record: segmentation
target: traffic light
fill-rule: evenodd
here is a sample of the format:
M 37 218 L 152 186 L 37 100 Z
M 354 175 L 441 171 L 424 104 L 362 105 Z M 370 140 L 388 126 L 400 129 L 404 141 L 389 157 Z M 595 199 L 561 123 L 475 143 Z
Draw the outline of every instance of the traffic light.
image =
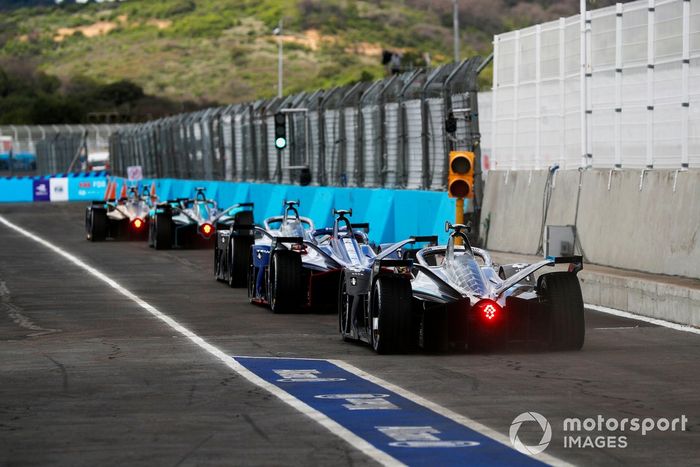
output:
M 449 154 L 448 193 L 450 198 L 473 198 L 474 194 L 474 181 L 475 157 L 474 153 L 467 151 L 451 151 Z
M 452 134 L 456 133 L 457 129 L 457 121 L 453 113 L 451 111 L 445 121 L 445 129 L 446 133 L 451 134 Z
M 275 135 L 274 143 L 276 148 L 281 150 L 287 146 L 286 127 L 286 115 L 282 112 L 277 112 L 274 117 L 275 129 L 274 135 Z

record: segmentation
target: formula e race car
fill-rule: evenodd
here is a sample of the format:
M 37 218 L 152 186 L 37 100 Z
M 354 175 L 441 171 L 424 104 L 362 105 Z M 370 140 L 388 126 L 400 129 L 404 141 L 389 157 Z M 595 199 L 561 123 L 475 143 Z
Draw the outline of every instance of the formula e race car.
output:
M 108 185 L 106 201 L 94 201 L 86 208 L 85 221 L 86 239 L 92 241 L 101 241 L 107 238 L 122 239 L 131 239 L 146 240 L 150 218 L 149 213 L 152 202 L 155 198 L 154 194 L 149 192 L 145 186 L 143 193 L 139 194 L 137 186 L 129 187 L 128 192 L 124 184 L 119 200 L 114 200 L 113 193 L 116 189 L 116 183 Z
M 510 344 L 543 344 L 555 350 L 579 350 L 583 346 L 585 335 L 583 302 L 577 274 L 583 267 L 581 256 L 549 258 L 534 264 L 494 265 L 488 252 L 471 246 L 467 236 L 468 226 L 452 225 L 448 222 L 445 229 L 450 233 L 447 245 L 426 247 L 415 253 L 416 261 L 412 266 L 410 283 L 398 277 L 382 281 L 381 275 L 371 283 L 365 315 L 358 315 L 359 339 L 369 342 L 378 353 L 401 352 L 419 347 L 430 351 L 465 350 L 481 350 L 505 347 Z M 535 280 L 535 273 L 542 268 L 568 263 L 568 271 L 544 273 Z M 397 244 L 399 248 L 424 238 L 413 238 Z M 342 327 L 344 310 L 341 305 L 339 312 Z
M 347 265 L 343 270 L 340 285 L 338 305 L 339 328 L 342 338 L 347 341 L 361 341 L 370 344 L 377 353 L 396 353 L 410 350 L 410 341 L 405 336 L 412 336 L 412 314 L 411 269 L 413 264 L 411 260 L 406 258 L 402 248 L 409 244 L 422 243 L 437 244 L 437 236 L 415 236 L 407 240 L 395 244 L 383 245 L 380 253 L 376 255 L 354 255 L 352 246 L 344 242 L 341 254 L 347 251 L 346 259 Z
M 181 247 L 212 246 L 215 242 L 217 229 L 226 227 L 234 222 L 236 209 L 240 205 L 236 205 L 224 210 L 219 210 L 216 200 L 206 199 L 205 188 L 195 188 L 195 198 L 179 198 L 158 204 L 151 210 L 151 220 L 148 232 L 148 240 L 149 246 L 159 249 L 169 249 L 175 247 Z
M 296 311 L 301 309 L 334 310 L 338 296 L 339 278 L 342 268 L 348 264 L 347 253 L 341 254 L 343 245 L 352 245 L 352 255 L 375 255 L 366 233 L 359 229 L 369 230 L 368 224 L 355 224 L 355 233 L 345 217 L 350 211 L 333 211 L 340 217 L 335 220 L 333 228 L 315 229 L 311 220 L 298 215 L 297 202 L 287 202 L 284 216 L 270 218 L 265 221 L 265 228 L 256 228 L 258 238 L 252 248 L 248 277 L 248 293 L 252 303 L 269 305 L 273 312 L 278 313 Z M 339 227 L 339 218 L 345 219 L 347 226 Z M 274 223 L 280 224 L 278 229 L 271 228 Z

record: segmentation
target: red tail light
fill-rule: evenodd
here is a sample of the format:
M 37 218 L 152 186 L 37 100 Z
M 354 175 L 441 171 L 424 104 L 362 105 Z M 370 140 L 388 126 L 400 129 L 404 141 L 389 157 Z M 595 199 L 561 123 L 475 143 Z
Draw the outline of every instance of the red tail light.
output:
M 214 227 L 210 224 L 209 223 L 205 223 L 200 226 L 200 231 L 204 236 L 208 238 L 213 232 L 214 231 Z
M 496 321 L 502 312 L 502 308 L 495 301 L 489 300 L 482 300 L 475 305 L 476 308 L 485 321 L 490 322 Z
M 133 227 L 137 230 L 139 230 L 143 227 L 144 223 L 143 219 L 137 218 L 132 221 L 132 223 Z

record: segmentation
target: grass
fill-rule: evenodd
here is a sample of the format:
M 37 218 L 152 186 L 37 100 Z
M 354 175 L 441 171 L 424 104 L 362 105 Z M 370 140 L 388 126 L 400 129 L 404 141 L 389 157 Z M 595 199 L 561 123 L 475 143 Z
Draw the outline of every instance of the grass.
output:
M 442 25 L 437 15 L 411 8 L 401 1 L 299 0 L 132 0 L 118 4 L 90 4 L 80 7 L 50 7 L 13 10 L 0 19 L 0 60 L 15 59 L 30 60 L 45 72 L 66 80 L 81 75 L 104 83 L 126 79 L 141 85 L 146 93 L 171 99 L 231 103 L 276 95 L 277 44 L 271 30 L 283 16 L 286 32 L 300 37 L 298 41 L 285 43 L 285 93 L 349 84 L 361 79 L 384 77 L 384 71 L 377 56 L 354 52 L 357 44 L 369 44 L 378 48 L 400 49 L 417 58 L 428 51 L 435 65 L 451 60 L 451 39 L 449 27 Z M 99 21 L 113 22 L 117 27 L 108 34 L 93 37 L 78 33 L 59 42 L 53 40 L 60 28 L 88 27 Z M 317 48 L 304 43 L 303 35 L 310 30 L 318 31 L 323 41 Z M 463 47 L 464 57 L 476 53 L 472 48 Z M 489 45 L 486 41 L 481 48 L 488 54 Z

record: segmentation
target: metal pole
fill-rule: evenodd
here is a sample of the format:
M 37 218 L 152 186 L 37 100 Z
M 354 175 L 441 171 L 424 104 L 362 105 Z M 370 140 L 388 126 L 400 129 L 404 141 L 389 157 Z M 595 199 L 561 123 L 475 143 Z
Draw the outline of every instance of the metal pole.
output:
M 458 0 L 453 0 L 453 26 L 454 32 L 453 30 L 454 38 L 454 60 L 457 64 L 460 60 L 459 30 L 458 5 Z
M 283 42 L 281 36 L 283 28 L 283 21 L 284 20 L 280 19 L 277 33 L 278 37 L 278 97 L 282 98 L 283 94 Z
M 586 166 L 589 152 L 587 143 L 588 139 L 587 130 L 587 114 L 586 110 L 587 102 L 586 86 L 587 60 L 587 48 L 586 41 L 587 37 L 586 30 L 586 0 L 580 0 L 580 130 L 581 164 L 582 168 Z
M 464 224 L 464 198 L 457 198 L 455 206 L 455 224 Z M 455 236 L 455 244 L 461 245 L 462 243 L 460 236 Z

